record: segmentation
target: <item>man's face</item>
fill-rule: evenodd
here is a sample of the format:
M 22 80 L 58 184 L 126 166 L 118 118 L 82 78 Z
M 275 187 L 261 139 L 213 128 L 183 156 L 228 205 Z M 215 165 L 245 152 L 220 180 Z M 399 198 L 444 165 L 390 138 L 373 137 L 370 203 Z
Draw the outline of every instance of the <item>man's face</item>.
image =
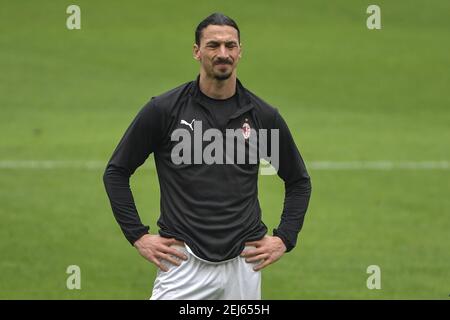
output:
M 228 79 L 236 68 L 239 60 L 241 57 L 241 47 L 238 38 L 238 33 L 236 29 L 230 26 L 209 25 L 202 30 L 202 35 L 200 41 L 200 46 L 194 43 L 194 58 L 201 62 L 201 69 L 210 77 L 219 80 L 224 80 Z

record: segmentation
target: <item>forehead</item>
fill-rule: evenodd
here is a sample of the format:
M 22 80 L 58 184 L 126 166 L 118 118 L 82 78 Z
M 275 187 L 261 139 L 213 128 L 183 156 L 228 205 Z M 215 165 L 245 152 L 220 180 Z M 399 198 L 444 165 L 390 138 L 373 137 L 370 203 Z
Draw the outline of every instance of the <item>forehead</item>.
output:
M 205 42 L 213 40 L 218 41 L 228 41 L 233 40 L 239 43 L 238 38 L 238 33 L 236 29 L 230 26 L 224 25 L 208 25 L 207 27 L 202 30 L 202 37 L 201 42 Z

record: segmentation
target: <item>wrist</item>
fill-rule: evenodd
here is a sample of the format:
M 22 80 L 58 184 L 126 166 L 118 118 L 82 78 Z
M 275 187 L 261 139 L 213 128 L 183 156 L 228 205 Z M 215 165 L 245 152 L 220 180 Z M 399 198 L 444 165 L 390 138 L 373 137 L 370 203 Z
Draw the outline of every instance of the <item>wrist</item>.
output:
M 287 251 L 287 247 L 284 241 L 281 237 L 277 236 L 272 236 L 275 238 L 276 238 L 279 243 L 279 244 L 283 249 L 285 253 Z
M 138 249 L 141 247 L 142 243 L 147 236 L 149 236 L 149 234 L 147 233 L 143 235 L 139 238 L 133 243 L 133 246 Z

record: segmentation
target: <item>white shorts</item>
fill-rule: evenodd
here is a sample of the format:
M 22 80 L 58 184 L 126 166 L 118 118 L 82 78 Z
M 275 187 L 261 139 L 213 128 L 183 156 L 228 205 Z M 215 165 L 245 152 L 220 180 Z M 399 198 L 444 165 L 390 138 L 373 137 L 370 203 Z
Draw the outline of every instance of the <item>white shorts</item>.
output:
M 181 265 L 177 266 L 164 260 L 163 263 L 170 269 L 165 273 L 158 268 L 157 276 L 154 283 L 152 295 L 150 300 L 261 300 L 261 271 L 253 271 L 253 267 L 260 262 L 247 263 L 244 258 L 239 256 L 227 261 L 216 263 L 211 263 L 201 259 L 192 254 L 188 248 L 177 245 L 171 246 L 184 253 L 188 258 L 187 260 L 176 259 L 181 261 Z M 247 249 L 252 247 L 244 247 Z

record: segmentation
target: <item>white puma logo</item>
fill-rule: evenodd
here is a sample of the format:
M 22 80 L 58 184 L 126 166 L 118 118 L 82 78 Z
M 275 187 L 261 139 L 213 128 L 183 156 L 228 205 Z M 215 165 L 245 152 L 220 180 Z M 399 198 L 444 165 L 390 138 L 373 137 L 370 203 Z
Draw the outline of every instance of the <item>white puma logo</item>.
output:
M 194 118 L 191 122 L 191 123 L 186 122 L 188 121 L 182 120 L 181 119 L 180 124 L 183 124 L 189 126 L 193 132 L 193 128 L 192 125 L 195 120 Z

